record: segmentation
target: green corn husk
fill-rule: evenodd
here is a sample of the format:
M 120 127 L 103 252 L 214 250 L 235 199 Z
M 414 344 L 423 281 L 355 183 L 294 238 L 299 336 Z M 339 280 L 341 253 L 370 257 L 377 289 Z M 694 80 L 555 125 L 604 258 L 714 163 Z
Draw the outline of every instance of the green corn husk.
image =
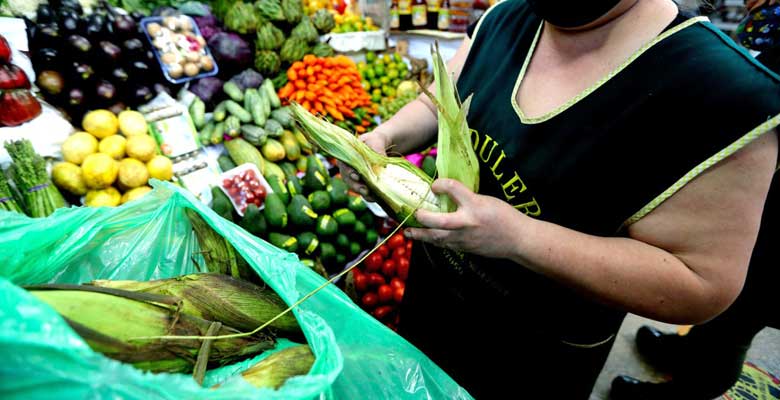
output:
M 49 305 L 62 316 L 92 349 L 110 358 L 131 364 L 138 369 L 155 372 L 187 373 L 193 371 L 201 344 L 201 340 L 136 340 L 132 338 L 169 335 L 196 336 L 206 335 L 212 322 L 177 311 L 177 298 L 86 286 L 68 285 L 41 285 L 27 288 L 31 294 Z M 213 366 L 224 365 L 271 348 L 276 344 L 269 335 L 257 334 L 249 337 L 241 337 L 212 341 L 207 362 Z M 221 335 L 238 334 L 237 330 L 223 325 L 217 332 Z
M 476 154 L 471 144 L 469 127 L 466 121 L 471 100 L 471 95 L 461 105 L 456 86 L 453 82 L 444 62 L 441 57 L 437 43 L 431 50 L 433 60 L 434 80 L 436 87 L 436 96 L 426 93 L 438 108 L 438 151 L 436 163 L 439 178 L 445 178 L 457 180 L 476 194 L 479 188 L 479 165 Z M 451 198 L 444 193 L 439 196 L 443 211 L 450 212 L 455 211 L 457 207 Z
M 269 287 L 262 287 L 240 280 L 234 279 L 226 275 L 211 273 L 185 275 L 169 279 L 149 281 L 120 281 L 102 280 L 92 281 L 91 285 L 159 295 L 176 297 L 182 301 L 181 312 L 211 321 L 216 321 L 243 331 L 252 331 L 284 311 L 287 307 L 283 300 Z M 292 313 L 287 313 L 272 323 L 270 327 L 288 335 L 303 335 L 300 326 Z
M 198 213 L 193 210 L 187 209 L 186 212 L 194 231 L 200 246 L 202 254 L 206 262 L 206 267 L 207 271 L 216 273 L 229 275 L 235 278 L 257 283 L 262 284 L 258 276 L 245 260 L 226 239 L 217 233 Z
M 19 206 L 16 201 L 10 188 L 5 175 L 1 168 L 0 171 L 0 210 L 10 211 L 19 213 L 24 214 L 23 210 Z
M 242 377 L 249 383 L 254 386 L 260 388 L 271 388 L 278 389 L 290 378 L 301 375 L 306 375 L 313 365 L 315 358 L 308 345 L 300 345 L 281 350 L 269 356 L 242 373 Z
M 346 130 L 316 117 L 294 102 L 290 107 L 296 121 L 300 124 L 305 137 L 325 152 L 355 169 L 373 192 L 379 196 L 396 215 L 398 220 L 402 221 L 408 217 L 407 224 L 411 226 L 421 226 L 412 215 L 418 208 L 433 211 L 441 211 L 440 200 L 429 190 L 433 180 L 421 170 L 403 158 L 385 156 L 377 153 Z

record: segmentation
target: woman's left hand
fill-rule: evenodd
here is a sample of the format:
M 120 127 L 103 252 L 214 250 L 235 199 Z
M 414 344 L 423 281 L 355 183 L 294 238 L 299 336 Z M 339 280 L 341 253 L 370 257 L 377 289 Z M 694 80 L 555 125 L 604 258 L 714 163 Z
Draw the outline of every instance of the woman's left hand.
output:
M 432 184 L 432 191 L 437 194 L 448 194 L 457 206 L 457 211 L 450 213 L 443 213 L 418 210 L 414 216 L 425 228 L 406 228 L 405 235 L 409 238 L 430 243 L 437 246 L 493 258 L 512 258 L 518 250 L 518 235 L 522 232 L 521 224 L 530 222 L 530 218 L 513 208 L 509 204 L 494 197 L 475 194 L 458 181 L 450 179 L 439 179 Z

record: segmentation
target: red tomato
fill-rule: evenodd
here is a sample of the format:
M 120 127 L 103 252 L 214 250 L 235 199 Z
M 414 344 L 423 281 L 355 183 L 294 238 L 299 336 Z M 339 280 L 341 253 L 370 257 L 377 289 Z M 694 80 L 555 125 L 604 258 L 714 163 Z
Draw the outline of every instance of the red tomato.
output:
M 381 268 L 382 272 L 383 275 L 388 278 L 392 278 L 396 273 L 396 263 L 393 259 L 389 259 L 384 261 Z
M 245 171 L 247 177 L 251 179 L 256 180 L 257 177 L 254 171 L 255 170 L 249 169 Z
M 410 240 L 411 241 L 407 241 L 406 246 L 407 252 L 410 256 L 412 252 L 412 241 Z
M 364 294 L 361 300 L 364 307 L 371 308 L 375 307 L 378 303 L 378 297 L 376 293 L 369 292 Z
M 393 289 L 399 288 L 405 288 L 405 284 L 404 281 L 399 278 L 396 277 L 391 280 L 390 285 Z
M 247 202 L 252 202 L 254 201 L 256 197 L 254 193 L 252 192 L 247 192 L 245 196 Z
M 379 301 L 381 303 L 389 303 L 393 298 L 393 289 L 390 285 L 384 284 L 379 287 L 377 292 Z
M 234 175 L 232 179 L 234 186 L 238 186 L 242 181 L 239 175 Z
M 397 248 L 393 251 L 393 258 L 397 260 L 397 259 L 404 258 L 408 258 L 408 252 L 406 246 L 402 246 Z
M 395 249 L 405 245 L 405 240 L 402 233 L 396 233 L 389 239 L 387 243 L 388 245 L 391 249 Z
M 229 179 L 224 179 L 222 185 L 224 188 L 228 189 L 233 186 L 233 181 Z
M 368 277 L 363 273 L 354 270 L 353 273 L 354 274 L 353 278 L 356 290 L 359 292 L 365 292 L 368 288 Z
M 398 287 L 394 289 L 393 290 L 393 299 L 397 304 L 401 304 L 404 295 L 405 289 L 404 287 Z
M 389 253 L 389 249 L 387 245 L 388 244 L 384 244 L 380 246 L 379 247 L 376 252 L 382 255 L 382 258 L 384 258 L 388 257 Z
M 389 315 L 393 313 L 394 309 L 394 307 L 389 305 L 383 305 L 385 306 L 380 306 L 375 309 L 372 314 L 376 318 L 379 320 L 383 320 L 387 318 Z
M 368 256 L 368 257 L 364 262 L 365 267 L 367 272 L 376 272 L 380 270 L 382 266 L 383 256 L 377 252 L 374 252 Z
M 404 258 L 405 259 L 399 259 L 397 262 L 397 267 L 396 269 L 397 275 L 401 280 L 406 281 L 408 277 L 409 269 L 409 260 Z
M 370 287 L 378 287 L 385 284 L 386 282 L 385 278 L 380 274 L 375 272 L 368 274 L 368 283 Z

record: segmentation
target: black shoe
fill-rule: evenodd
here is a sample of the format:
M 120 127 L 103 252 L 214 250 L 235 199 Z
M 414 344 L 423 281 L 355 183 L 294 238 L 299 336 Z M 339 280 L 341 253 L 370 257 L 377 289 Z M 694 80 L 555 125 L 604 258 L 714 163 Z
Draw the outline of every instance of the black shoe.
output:
M 638 351 L 645 361 L 657 370 L 665 372 L 672 372 L 675 367 L 680 365 L 680 360 L 684 359 L 685 355 L 685 348 L 684 347 L 685 337 L 677 334 L 667 334 L 653 327 L 645 325 L 639 328 L 636 334 L 635 341 Z

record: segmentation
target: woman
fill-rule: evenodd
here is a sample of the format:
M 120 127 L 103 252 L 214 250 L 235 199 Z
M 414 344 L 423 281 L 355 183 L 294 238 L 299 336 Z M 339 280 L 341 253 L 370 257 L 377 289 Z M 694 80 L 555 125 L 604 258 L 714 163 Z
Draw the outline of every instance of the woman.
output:
M 432 190 L 450 195 L 459 207 L 455 213 L 438 214 L 418 210 L 416 217 L 426 228 L 405 230 L 407 236 L 425 243 L 416 247 L 402 311 L 402 333 L 477 397 L 563 398 L 587 398 L 626 311 L 672 323 L 700 323 L 727 309 L 741 289 L 769 184 L 777 164 L 777 138 L 773 133 L 780 120 L 780 82 L 703 19 L 683 17 L 672 0 L 507 1 L 491 8 L 451 62 L 461 96 L 474 95 L 468 119 L 481 169 L 479 194 L 472 193 L 456 182 L 438 179 Z M 406 153 L 435 139 L 436 118 L 429 100 L 420 98 L 362 139 L 376 150 Z M 352 170 L 344 169 L 357 191 L 368 193 Z

